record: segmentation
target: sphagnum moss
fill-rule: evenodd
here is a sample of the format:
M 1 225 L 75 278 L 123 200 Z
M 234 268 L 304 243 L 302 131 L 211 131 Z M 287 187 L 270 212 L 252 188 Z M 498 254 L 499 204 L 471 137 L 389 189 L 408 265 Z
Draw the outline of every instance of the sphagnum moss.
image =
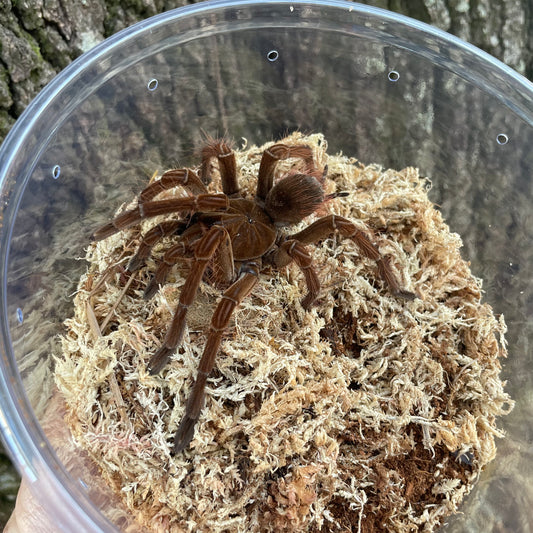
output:
M 326 192 L 347 191 L 350 195 L 332 200 L 311 218 L 333 212 L 371 229 L 382 254 L 390 254 L 405 288 L 420 295 L 409 303 L 391 296 L 381 281 L 373 262 L 363 258 L 352 242 L 334 236 L 311 248 L 323 288 L 316 306 L 306 313 L 299 304 L 305 289 L 303 277 L 295 266 L 266 274 L 234 315 L 209 382 L 207 402 L 190 449 L 172 457 L 170 444 L 195 375 L 211 313 L 220 291 L 207 282 L 202 284 L 190 314 L 185 341 L 160 376 L 150 376 L 145 365 L 158 346 L 172 316 L 188 266 L 178 265 L 169 281 L 150 302 L 141 296 L 154 263 L 127 281 L 123 268 L 150 222 L 88 246 L 89 271 L 80 279 L 75 316 L 68 320 L 62 355 L 57 361 L 56 382 L 67 403 L 69 425 L 80 447 L 88 451 L 107 480 L 143 525 L 154 531 L 256 532 L 263 531 L 432 531 L 453 512 L 475 483 L 483 467 L 496 456 L 495 438 L 503 436 L 495 421 L 513 407 L 500 378 L 500 359 L 506 356 L 505 325 L 482 300 L 481 281 L 472 275 L 467 262 L 460 257 L 461 239 L 449 229 L 427 195 L 429 184 L 414 167 L 398 171 L 363 165 L 349 157 L 327 155 L 327 143 L 321 134 L 304 137 L 297 133 L 281 141 L 287 144 L 304 143 L 312 145 L 318 169 L 328 165 Z M 242 186 L 252 193 L 263 146 L 236 151 Z

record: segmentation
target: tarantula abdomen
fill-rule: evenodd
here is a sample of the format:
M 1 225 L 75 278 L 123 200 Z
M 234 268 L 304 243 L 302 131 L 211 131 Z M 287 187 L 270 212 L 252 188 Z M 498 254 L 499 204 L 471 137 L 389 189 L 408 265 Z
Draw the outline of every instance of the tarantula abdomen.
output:
M 267 194 L 265 202 L 265 210 L 274 222 L 276 226 L 286 226 L 298 223 L 305 218 L 315 212 L 325 199 L 322 182 L 321 184 L 314 174 L 303 174 L 299 173 L 292 174 L 277 182 Z

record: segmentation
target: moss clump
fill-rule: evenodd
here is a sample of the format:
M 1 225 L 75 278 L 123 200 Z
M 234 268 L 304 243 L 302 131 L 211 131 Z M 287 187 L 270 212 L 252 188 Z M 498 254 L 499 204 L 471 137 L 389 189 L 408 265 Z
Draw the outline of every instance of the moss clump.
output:
M 335 236 L 316 245 L 312 255 L 323 286 L 317 306 L 305 313 L 299 302 L 305 290 L 303 276 L 294 265 L 278 272 L 267 268 L 259 284 L 236 312 L 208 383 L 208 399 L 189 450 L 172 457 L 172 438 L 181 417 L 205 341 L 205 330 L 220 291 L 208 283 L 202 284 L 190 315 L 186 339 L 160 376 L 149 376 L 145 365 L 163 338 L 189 267 L 178 265 L 168 282 L 151 301 L 143 301 L 142 292 L 154 268 L 153 261 L 129 280 L 123 269 L 150 223 L 128 230 L 88 247 L 89 272 L 81 279 L 75 301 L 77 314 L 68 320 L 62 355 L 57 361 L 56 381 L 68 405 L 68 421 L 78 444 L 92 455 L 107 482 L 119 493 L 141 524 L 154 531 L 256 532 L 261 531 L 431 531 L 453 512 L 496 452 L 495 437 L 503 436 L 495 420 L 513 407 L 500 379 L 500 359 L 506 355 L 503 317 L 496 318 L 489 305 L 481 302 L 481 285 L 460 255 L 461 238 L 451 232 L 426 195 L 430 184 L 413 167 L 398 171 L 363 165 L 351 158 L 327 155 L 327 144 L 322 136 L 294 134 L 282 142 L 312 145 L 318 168 L 328 165 L 327 193 L 344 190 L 350 194 L 327 203 L 312 219 L 332 211 L 371 229 L 382 254 L 388 254 L 405 288 L 417 292 L 420 298 L 408 302 L 391 297 L 378 275 L 375 263 L 363 258 L 352 243 Z M 242 187 L 253 195 L 262 146 L 237 152 Z M 167 240 L 153 256 L 169 245 Z

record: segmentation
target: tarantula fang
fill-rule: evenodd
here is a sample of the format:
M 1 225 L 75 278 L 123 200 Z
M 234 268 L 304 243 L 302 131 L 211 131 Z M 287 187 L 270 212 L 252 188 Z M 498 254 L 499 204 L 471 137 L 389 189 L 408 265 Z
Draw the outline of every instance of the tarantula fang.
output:
M 230 285 L 223 293 L 213 313 L 197 375 L 174 440 L 174 454 L 184 450 L 190 443 L 205 400 L 205 387 L 223 336 L 234 310 L 253 289 L 259 278 L 263 263 L 281 268 L 294 261 L 304 276 L 307 292 L 301 303 L 308 310 L 317 297 L 320 289 L 319 278 L 313 266 L 312 256 L 307 247 L 335 233 L 353 241 L 363 255 L 377 263 L 379 274 L 393 295 L 407 299 L 414 299 L 416 294 L 402 289 L 391 267 L 389 258 L 382 255 L 366 233 L 357 228 L 349 219 L 333 214 L 320 218 L 301 231 L 288 235 L 280 229 L 297 224 L 317 210 L 323 203 L 344 193 L 325 194 L 322 186 L 328 169 L 321 172 L 315 169 L 311 147 L 304 145 L 274 144 L 263 152 L 258 173 L 256 198 L 246 198 L 240 193 L 235 154 L 225 139 L 209 139 L 202 151 L 199 172 L 186 168 L 169 170 L 140 193 L 135 207 L 119 215 L 94 233 L 93 240 L 100 240 L 151 217 L 174 214 L 179 215 L 157 224 L 144 235 L 126 270 L 133 272 L 141 268 L 155 244 L 165 236 L 176 236 L 176 242 L 166 250 L 145 292 L 145 298 L 151 297 L 165 281 L 168 273 L 176 263 L 185 258 L 193 259 L 191 268 L 181 291 L 178 304 L 161 346 L 149 360 L 148 369 L 151 374 L 159 373 L 180 344 L 185 330 L 187 312 L 194 299 L 209 264 L 216 266 L 216 282 Z M 303 160 L 303 170 L 290 172 L 273 183 L 277 162 L 290 158 Z M 210 180 L 211 162 L 217 158 L 223 193 L 209 193 L 205 184 Z M 155 199 L 163 191 L 181 186 L 189 193 L 186 197 Z

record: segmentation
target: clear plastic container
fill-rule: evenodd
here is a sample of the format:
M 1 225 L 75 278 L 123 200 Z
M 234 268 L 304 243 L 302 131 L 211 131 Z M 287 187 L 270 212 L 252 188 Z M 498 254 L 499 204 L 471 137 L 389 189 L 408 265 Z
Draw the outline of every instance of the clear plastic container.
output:
M 194 161 L 205 131 L 261 144 L 294 129 L 325 133 L 331 154 L 338 151 L 389 167 L 416 166 L 433 181 L 432 197 L 449 223 L 464 239 L 464 254 L 471 262 L 473 272 L 485 280 L 486 300 L 507 317 L 509 357 L 502 369 L 517 407 L 501 422 L 508 436 L 499 442 L 499 453 L 463 506 L 463 514 L 451 519 L 447 531 L 486 531 L 496 514 L 502 531 L 529 532 L 533 505 L 533 365 L 530 341 L 533 337 L 533 222 L 533 87 L 529 82 L 488 55 L 436 29 L 389 12 L 345 2 L 246 2 L 205 2 L 163 14 L 140 23 L 108 39 L 75 61 L 49 84 L 22 115 L 3 145 L 0 153 L 1 205 L 1 328 L 0 423 L 5 443 L 35 496 L 59 531 L 137 531 L 116 499 L 107 494 L 86 456 L 73 447 L 53 385 L 54 354 L 59 354 L 56 336 L 72 310 L 72 297 L 80 273 L 87 267 L 82 258 L 92 230 L 108 219 L 111 212 L 155 170 Z

